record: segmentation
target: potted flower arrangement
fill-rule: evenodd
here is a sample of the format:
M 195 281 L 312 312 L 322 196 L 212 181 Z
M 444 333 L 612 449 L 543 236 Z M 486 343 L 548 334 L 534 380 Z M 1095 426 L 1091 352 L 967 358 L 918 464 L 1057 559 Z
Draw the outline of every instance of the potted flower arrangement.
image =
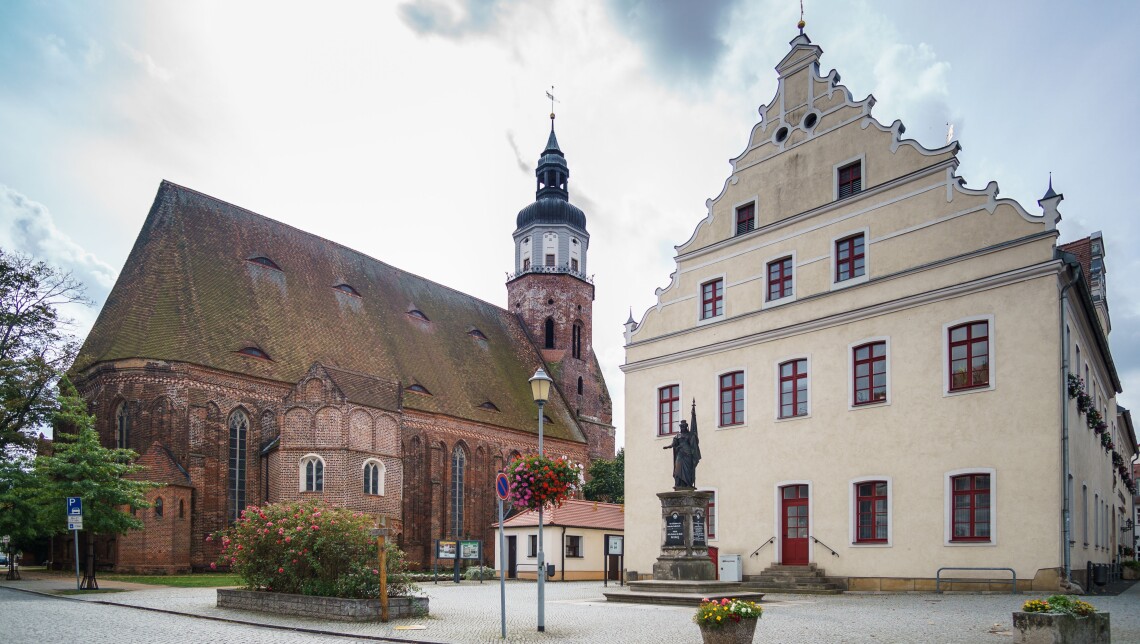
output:
M 754 602 L 732 598 L 724 598 L 718 601 L 705 598 L 699 606 L 693 620 L 699 626 L 704 644 L 744 644 L 752 642 L 757 622 L 763 611 L 762 607 Z
M 1017 633 L 1017 642 L 1032 642 L 1043 641 L 1063 643 L 1097 643 L 1110 641 L 1110 617 L 1108 613 L 1099 613 L 1093 605 L 1068 595 L 1054 595 L 1042 600 L 1036 599 L 1025 601 L 1021 611 L 1013 613 L 1014 629 Z
M 563 457 L 552 459 L 532 454 L 517 458 L 508 465 L 505 471 L 511 481 L 510 502 L 516 507 L 522 509 L 537 509 L 541 507 L 559 507 L 577 487 L 580 481 L 580 466 Z

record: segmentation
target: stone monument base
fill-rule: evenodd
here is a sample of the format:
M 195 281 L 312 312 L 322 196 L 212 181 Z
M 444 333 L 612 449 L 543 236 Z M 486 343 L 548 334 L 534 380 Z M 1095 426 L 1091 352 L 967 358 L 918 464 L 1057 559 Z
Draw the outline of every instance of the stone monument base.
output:
M 661 554 L 653 566 L 653 580 L 658 581 L 707 581 L 716 579 L 716 567 L 709 557 L 705 529 L 705 513 L 713 492 L 684 489 L 657 494 L 662 504 L 662 516 L 663 534 Z

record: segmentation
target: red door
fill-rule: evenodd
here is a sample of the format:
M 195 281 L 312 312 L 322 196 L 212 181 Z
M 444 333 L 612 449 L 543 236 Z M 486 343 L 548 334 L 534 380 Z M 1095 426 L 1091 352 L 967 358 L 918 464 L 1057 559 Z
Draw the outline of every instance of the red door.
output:
M 806 565 L 808 561 L 808 485 L 791 485 L 781 488 L 782 506 L 781 510 L 782 520 L 782 565 Z

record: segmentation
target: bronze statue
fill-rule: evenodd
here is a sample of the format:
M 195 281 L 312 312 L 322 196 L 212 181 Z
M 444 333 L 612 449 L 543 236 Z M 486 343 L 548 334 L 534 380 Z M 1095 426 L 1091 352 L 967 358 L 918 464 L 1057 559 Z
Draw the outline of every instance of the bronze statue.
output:
M 674 436 L 671 444 L 662 449 L 673 449 L 673 466 L 674 490 L 695 489 L 695 469 L 701 458 L 694 399 L 692 407 L 691 425 L 684 420 L 680 420 L 680 433 Z

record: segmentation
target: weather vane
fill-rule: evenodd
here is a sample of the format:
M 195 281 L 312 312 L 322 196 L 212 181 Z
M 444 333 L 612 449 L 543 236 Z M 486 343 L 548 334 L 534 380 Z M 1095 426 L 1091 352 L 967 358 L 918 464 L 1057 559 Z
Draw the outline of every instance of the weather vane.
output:
M 804 20 L 804 13 L 803 0 L 800 0 L 800 19 L 797 26 L 802 36 L 806 23 Z
M 550 91 L 546 91 L 546 95 L 551 101 L 551 109 L 550 118 L 553 122 L 554 118 L 555 120 L 554 105 L 555 102 L 560 102 L 555 97 L 553 93 L 554 87 L 552 84 Z

